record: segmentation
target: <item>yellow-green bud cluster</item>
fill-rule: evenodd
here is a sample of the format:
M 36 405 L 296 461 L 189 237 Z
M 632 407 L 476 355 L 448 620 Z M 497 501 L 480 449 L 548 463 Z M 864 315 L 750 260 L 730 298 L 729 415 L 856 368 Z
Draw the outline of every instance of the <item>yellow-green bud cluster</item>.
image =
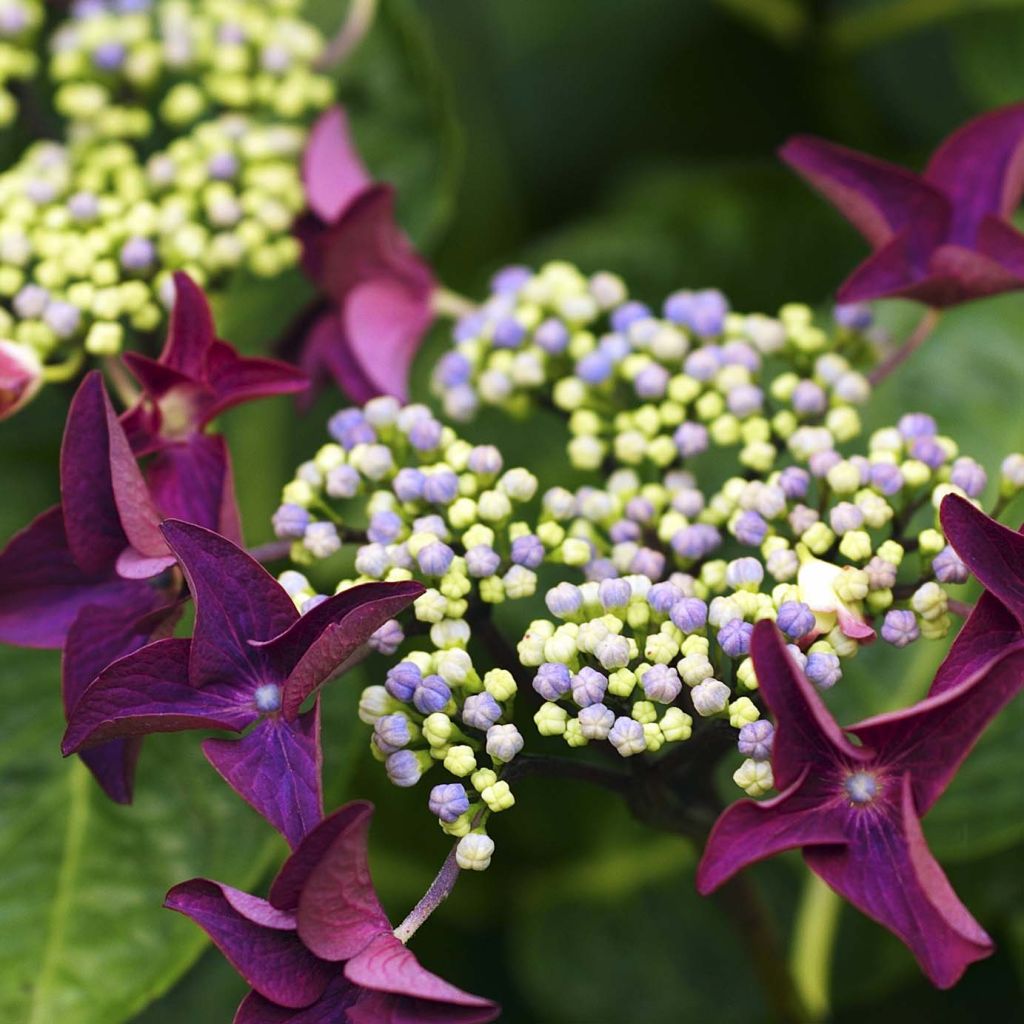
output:
M 17 98 L 11 90 L 12 85 L 33 78 L 38 68 L 36 49 L 38 35 L 45 16 L 45 8 L 42 0 L 0 0 L 0 128 L 8 127 L 16 119 L 19 107 Z

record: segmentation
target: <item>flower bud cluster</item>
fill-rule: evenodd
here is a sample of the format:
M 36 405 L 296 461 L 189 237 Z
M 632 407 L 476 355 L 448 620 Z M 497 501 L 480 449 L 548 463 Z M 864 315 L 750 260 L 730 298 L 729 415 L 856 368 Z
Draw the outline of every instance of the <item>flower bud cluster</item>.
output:
M 31 351 L 46 364 L 66 364 L 71 373 L 85 355 L 116 355 L 133 336 L 159 331 L 173 296 L 171 273 L 181 268 L 203 286 L 221 284 L 240 267 L 260 276 L 274 276 L 296 263 L 301 253 L 290 228 L 305 202 L 298 169 L 310 111 L 330 101 L 328 85 L 302 90 L 303 102 L 285 102 L 290 86 L 262 87 L 246 99 L 218 91 L 221 80 L 251 81 L 253 75 L 223 62 L 240 47 L 252 55 L 282 47 L 305 79 L 320 81 L 310 69 L 322 43 L 314 28 L 297 19 L 291 0 L 192 3 L 181 0 L 102 0 L 77 6 L 51 37 L 56 107 L 68 120 L 65 143 L 36 142 L 0 178 L 0 335 Z M 159 125 L 173 133 L 165 147 L 153 153 L 146 145 Z M 266 72 L 275 82 L 284 72 Z M 238 44 L 227 41 L 237 28 Z
M 452 418 L 469 419 L 480 405 L 497 405 L 522 414 L 533 401 L 551 404 L 569 415 L 569 457 L 575 467 L 594 471 L 611 458 L 619 465 L 651 464 L 661 469 L 692 459 L 711 447 L 739 447 L 740 464 L 763 473 L 773 465 L 777 449 L 804 424 L 823 424 L 839 442 L 848 440 L 861 430 L 856 408 L 870 396 L 869 384 L 851 365 L 865 347 L 870 314 L 852 315 L 849 307 L 839 307 L 831 334 L 814 324 L 810 308 L 790 303 L 776 317 L 732 313 L 723 294 L 713 290 L 675 292 L 665 300 L 660 315 L 629 297 L 621 279 L 603 272 L 587 277 L 567 263 L 550 263 L 535 275 L 525 268 L 510 267 L 495 276 L 491 298 L 456 324 L 454 349 L 438 361 L 432 386 Z
M 455 837 L 486 836 L 487 817 L 513 807 L 516 797 L 502 774 L 523 748 L 524 740 L 511 718 L 518 685 L 511 673 L 500 668 L 478 673 L 469 654 L 463 647 L 411 652 L 389 669 L 384 684 L 365 688 L 359 706 L 360 719 L 372 726 L 371 751 L 396 786 L 411 787 L 435 767 L 446 774 L 431 787 L 427 802 L 445 832 Z M 487 867 L 493 841 L 486 858 L 470 857 L 469 846 L 480 841 L 474 839 L 463 853 L 472 863 L 459 865 L 480 870 Z
M 328 427 L 334 440 L 298 468 L 296 477 L 286 485 L 273 523 L 278 537 L 293 539 L 292 560 L 302 566 L 337 553 L 346 539 L 358 539 L 354 562 L 355 576 L 341 579 L 337 591 L 365 581 L 418 579 L 429 589 L 414 603 L 415 618 L 427 628 L 437 648 L 465 647 L 471 633 L 467 617 L 474 607 L 532 597 L 538 585 L 537 569 L 548 556 L 546 547 L 522 515 L 537 491 L 537 479 L 524 468 L 505 468 L 500 452 L 491 445 L 474 446 L 459 438 L 451 427 L 443 426 L 424 405 L 402 405 L 391 397 L 379 397 L 360 408 L 346 409 L 333 416 Z M 302 590 L 300 602 L 318 597 Z
M 37 71 L 36 40 L 45 14 L 43 0 L 0 0 L 0 129 L 9 126 L 16 118 L 18 111 L 18 100 L 10 89 L 11 84 L 32 78 Z

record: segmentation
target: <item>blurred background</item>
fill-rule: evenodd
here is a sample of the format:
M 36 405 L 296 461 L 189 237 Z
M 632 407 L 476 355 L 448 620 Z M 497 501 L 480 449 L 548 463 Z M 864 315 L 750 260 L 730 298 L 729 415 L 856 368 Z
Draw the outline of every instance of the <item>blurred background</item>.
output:
M 774 150 L 790 133 L 811 131 L 918 169 L 946 133 L 984 109 L 1024 98 L 1024 8 L 1002 0 L 631 0 L 383 0 L 378 26 L 339 78 L 370 168 L 399 187 L 402 220 L 448 287 L 474 298 L 502 264 L 561 258 L 622 274 L 637 297 L 657 303 L 674 287 L 720 286 L 739 310 L 772 312 L 791 299 L 822 307 L 866 248 L 856 233 L 775 159 Z M 198 872 L 244 887 L 260 886 L 284 854 L 265 827 L 213 776 L 192 736 L 153 738 L 143 754 L 136 806 L 115 808 L 60 756 L 59 666 L 55 654 L 3 650 L 0 677 L 7 695 L 0 718 L 0 1021 L 22 1021 L 28 988 L 40 992 L 32 1024 L 226 1023 L 244 986 L 192 925 L 158 908 L 168 886 Z M 420 959 L 460 985 L 500 1000 L 513 1024 L 661 1024 L 685 1018 L 743 1024 L 769 1019 L 742 951 L 727 923 L 692 888 L 693 851 L 681 840 L 648 832 L 608 797 L 571 782 L 522 782 L 516 808 L 493 825 L 498 850 L 490 871 L 467 879 L 415 939 Z M 961 898 L 997 940 L 999 950 L 947 994 L 930 989 L 898 941 L 850 909 L 843 913 L 833 978 L 835 1021 L 981 1021 L 1019 1014 L 1024 973 L 1024 707 L 1019 699 L 995 725 L 924 825 Z M 882 388 L 868 418 L 872 428 L 911 408 L 926 411 L 992 472 L 1004 453 L 1024 446 L 1024 297 L 1018 293 L 950 312 L 922 353 Z M 449 847 L 425 809 L 425 789 L 395 790 L 367 754 L 367 732 L 353 713 L 358 690 L 382 671 L 370 662 L 331 690 L 325 736 L 329 798 L 370 797 L 379 805 L 371 842 L 374 875 L 395 921 L 421 896 Z M 287 400 L 258 403 L 226 416 L 249 542 L 266 541 L 282 482 L 321 443 L 336 394 L 299 422 Z M 0 535 L 4 539 L 57 497 L 56 458 L 68 392 L 53 387 L 0 433 Z M 829 701 L 841 721 L 907 703 L 924 692 L 940 650 L 915 654 L 865 652 Z M 288 279 L 272 286 L 241 283 L 218 308 L 222 335 L 251 351 L 264 350 L 302 302 L 302 287 Z M 495 416 L 472 425 L 466 436 L 502 442 L 510 462 L 529 460 L 547 486 L 565 480 L 547 420 L 506 431 Z M 758 868 L 758 878 L 787 928 L 804 875 L 795 856 Z M 916 308 L 893 302 L 879 312 L 895 333 L 908 329 Z M 438 332 L 417 364 L 419 383 L 447 340 Z M 325 28 L 341 19 L 337 0 L 310 3 Z

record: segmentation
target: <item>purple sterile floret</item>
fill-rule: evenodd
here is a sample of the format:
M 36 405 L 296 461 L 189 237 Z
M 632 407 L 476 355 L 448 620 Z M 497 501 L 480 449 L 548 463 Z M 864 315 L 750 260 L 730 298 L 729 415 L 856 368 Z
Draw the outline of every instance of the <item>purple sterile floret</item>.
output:
M 289 857 L 272 883 L 267 900 L 207 879 L 195 878 L 175 886 L 166 896 L 165 906 L 187 916 L 202 927 L 251 988 L 234 1017 L 238 1024 L 264 1024 L 302 1018 L 310 1024 L 343 1021 L 457 1021 L 461 1024 L 486 1024 L 499 1014 L 496 1004 L 464 992 L 424 969 L 394 932 L 374 890 L 367 854 L 367 835 L 373 808 L 365 802 L 348 803 L 323 820 Z M 459 799 L 453 789 L 443 807 L 454 807 Z
M 451 691 L 448 685 L 440 675 L 432 674 L 423 678 L 421 682 L 414 691 L 412 699 L 414 705 L 417 710 L 426 715 L 442 711 L 448 704 L 451 699 Z
M 774 728 L 771 722 L 765 719 L 760 719 L 742 726 L 739 732 L 738 741 L 738 748 L 740 753 L 755 760 L 764 761 L 770 759 L 774 734 Z
M 805 603 L 796 601 L 787 601 L 779 606 L 776 622 L 780 630 L 792 640 L 798 640 L 813 630 L 816 622 L 814 613 Z
M 469 695 L 465 700 L 461 714 L 463 723 L 471 727 L 485 731 L 498 722 L 502 715 L 502 708 L 491 694 L 487 692 Z
M 572 676 L 571 683 L 573 700 L 581 708 L 602 701 L 607 690 L 608 680 L 604 674 L 590 667 L 582 667 L 580 671 Z
M 749 653 L 750 641 L 754 625 L 738 618 L 727 621 L 719 630 L 717 634 L 717 640 L 724 653 L 733 658 L 744 656 Z
M 561 663 L 551 662 L 545 662 L 539 666 L 532 685 L 535 691 L 543 698 L 548 701 L 556 701 L 570 691 L 572 687 L 572 676 L 567 666 Z
M 882 638 L 887 642 L 899 648 L 905 647 L 919 638 L 920 632 L 915 613 L 911 610 L 891 609 L 886 613 L 881 631 Z
M 455 821 L 469 809 L 469 799 L 464 786 L 459 783 L 448 783 L 435 786 L 431 789 L 428 802 L 429 811 L 445 823 L 451 823 Z
M 730 807 L 715 824 L 698 868 L 696 885 L 701 893 L 710 893 L 747 865 L 788 849 L 801 848 L 807 865 L 842 896 L 897 935 L 908 946 L 929 978 L 940 988 L 954 985 L 968 965 L 992 952 L 992 942 L 959 901 L 926 844 L 919 820 L 936 802 L 987 724 L 1024 685 L 1024 643 L 1015 642 L 984 666 L 914 706 L 841 729 L 789 655 L 776 628 L 764 620 L 756 627 L 751 652 L 760 693 L 776 721 L 770 761 L 779 796 L 763 802 L 742 800 Z M 856 746 L 844 733 L 857 737 Z
M 289 503 L 284 503 L 276 510 L 272 518 L 272 523 L 275 536 L 282 539 L 293 538 L 301 538 L 310 522 L 310 514 L 308 510 L 301 506 Z

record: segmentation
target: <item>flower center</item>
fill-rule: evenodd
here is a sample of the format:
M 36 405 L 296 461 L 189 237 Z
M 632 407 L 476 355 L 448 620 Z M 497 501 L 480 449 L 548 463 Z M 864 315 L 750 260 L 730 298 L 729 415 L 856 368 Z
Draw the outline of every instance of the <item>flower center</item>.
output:
M 854 804 L 863 805 L 870 803 L 877 795 L 880 787 L 877 778 L 868 772 L 860 771 L 853 773 L 847 777 L 844 783 L 844 788 L 849 798 Z
M 254 694 L 254 701 L 258 710 L 264 713 L 277 712 L 281 707 L 281 688 L 277 684 L 269 683 L 258 687 Z

